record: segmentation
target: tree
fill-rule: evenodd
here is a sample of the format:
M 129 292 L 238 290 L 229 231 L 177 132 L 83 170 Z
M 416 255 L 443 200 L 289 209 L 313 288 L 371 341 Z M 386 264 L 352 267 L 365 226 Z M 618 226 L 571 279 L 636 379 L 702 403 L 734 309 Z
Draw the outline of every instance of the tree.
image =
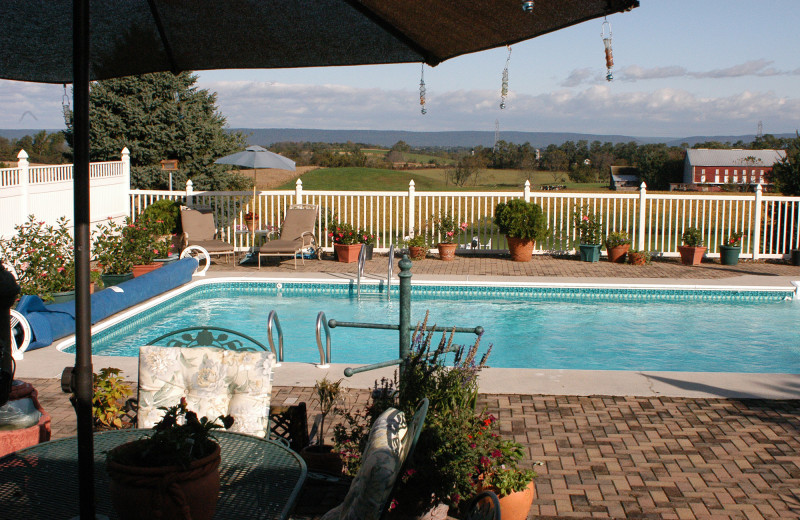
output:
M 90 93 L 90 161 L 116 160 L 125 146 L 131 151 L 131 183 L 136 188 L 150 189 L 167 187 L 168 177 L 161 171 L 160 161 L 164 159 L 178 159 L 180 170 L 173 174 L 173 181 L 180 185 L 188 178 L 192 179 L 196 189 L 226 190 L 233 189 L 245 189 L 253 182 L 245 177 L 227 173 L 230 167 L 212 164 L 220 157 L 242 149 L 246 146 L 245 136 L 241 133 L 229 134 L 224 131 L 226 120 L 218 111 L 216 105 L 216 94 L 195 87 L 197 76 L 186 72 L 176 75 L 169 73 L 158 73 L 107 80 L 93 83 Z M 74 134 L 68 123 L 67 142 L 72 146 Z
M 768 179 L 773 183 L 776 190 L 785 195 L 792 196 L 796 196 L 800 195 L 800 133 L 796 138 L 789 142 L 785 157 L 773 165 L 772 171 Z
M 481 154 L 474 155 L 466 155 L 460 158 L 457 162 L 455 168 L 447 170 L 446 174 L 448 179 L 458 186 L 463 187 L 470 179 L 477 180 L 478 173 L 481 168 L 485 167 L 486 163 Z

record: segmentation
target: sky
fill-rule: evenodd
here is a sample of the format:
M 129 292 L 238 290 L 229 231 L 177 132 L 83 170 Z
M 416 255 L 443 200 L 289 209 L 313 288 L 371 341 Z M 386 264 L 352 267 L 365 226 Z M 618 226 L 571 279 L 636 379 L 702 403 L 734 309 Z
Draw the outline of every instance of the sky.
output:
M 197 86 L 217 93 L 218 108 L 231 128 L 306 128 L 428 131 L 463 130 L 502 131 L 571 132 L 661 137 L 683 137 L 699 135 L 752 135 L 762 121 L 764 134 L 794 133 L 800 126 L 800 1 L 796 0 L 641 0 L 641 6 L 629 12 L 610 15 L 615 80 L 607 83 L 600 18 L 515 45 L 510 50 L 501 48 L 455 58 L 432 68 L 418 64 L 292 69 L 199 71 Z M 0 128 L 63 129 L 62 106 L 64 87 L 0 80 Z M 508 59 L 508 84 L 506 108 L 500 109 L 502 77 Z M 426 85 L 426 115 L 420 114 L 419 91 L 421 71 Z

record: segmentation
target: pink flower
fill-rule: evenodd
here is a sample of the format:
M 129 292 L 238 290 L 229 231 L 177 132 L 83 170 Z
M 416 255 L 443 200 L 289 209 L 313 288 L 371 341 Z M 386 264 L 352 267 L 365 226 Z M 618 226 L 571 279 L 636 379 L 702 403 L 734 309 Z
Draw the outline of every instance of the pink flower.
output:
M 585 214 L 582 218 L 583 221 L 589 221 L 589 217 L 586 215 Z

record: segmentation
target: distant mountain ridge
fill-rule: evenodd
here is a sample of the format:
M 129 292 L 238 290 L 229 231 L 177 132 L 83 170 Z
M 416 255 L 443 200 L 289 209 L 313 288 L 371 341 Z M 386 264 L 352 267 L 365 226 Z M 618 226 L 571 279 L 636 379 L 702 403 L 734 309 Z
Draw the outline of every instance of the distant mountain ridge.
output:
M 279 142 L 318 142 L 337 143 L 352 142 L 389 147 L 402 140 L 413 147 L 468 147 L 479 146 L 490 147 L 494 145 L 495 133 L 490 131 L 454 131 L 420 132 L 393 130 L 338 130 L 278 128 L 232 128 L 228 131 L 240 131 L 247 135 L 249 143 L 266 146 Z M 707 141 L 729 142 L 734 143 L 738 141 L 751 142 L 755 139 L 755 134 L 732 136 L 694 136 L 682 138 L 669 138 L 575 133 L 569 132 L 542 132 L 500 131 L 499 139 L 516 144 L 523 144 L 528 141 L 534 148 L 543 148 L 551 144 L 560 145 L 567 141 L 576 142 L 580 140 L 619 143 L 636 142 L 637 144 L 664 143 L 670 146 L 679 146 L 684 142 L 690 146 Z M 776 134 L 776 137 L 793 137 L 795 134 Z
M 277 128 L 229 128 L 229 132 L 240 131 L 247 135 L 249 144 L 267 146 L 279 142 L 316 142 L 339 143 L 350 142 L 389 147 L 401 140 L 414 147 L 472 147 L 479 146 L 490 147 L 494 145 L 495 134 L 491 131 L 453 131 L 421 132 L 394 130 L 340 130 Z M 670 146 L 679 146 L 685 142 L 689 146 L 707 141 L 732 142 L 752 142 L 755 138 L 755 134 L 730 136 L 694 136 L 679 138 L 671 138 L 577 133 L 569 132 L 540 132 L 500 131 L 499 139 L 516 144 L 523 144 L 528 141 L 534 148 L 544 148 L 551 144 L 560 145 L 567 141 L 576 142 L 580 140 L 619 143 L 635 142 L 639 144 L 664 143 Z M 0 136 L 9 139 L 19 139 L 27 135 L 33 136 L 42 129 L 0 129 Z M 775 137 L 795 137 L 793 133 L 775 134 Z M 45 129 L 49 133 L 61 131 L 61 129 Z

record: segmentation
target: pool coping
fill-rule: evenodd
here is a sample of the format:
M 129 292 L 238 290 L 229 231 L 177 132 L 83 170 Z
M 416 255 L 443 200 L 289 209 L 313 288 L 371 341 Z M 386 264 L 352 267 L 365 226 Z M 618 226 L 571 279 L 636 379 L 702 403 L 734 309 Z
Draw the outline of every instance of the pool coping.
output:
M 735 398 L 800 399 L 800 374 L 632 371 L 490 368 L 482 372 L 479 381 L 480 391 L 484 393 L 564 395 L 660 396 L 702 398 L 720 397 Z M 800 282 L 786 277 L 745 276 L 708 280 L 660 280 L 550 277 L 524 277 L 463 275 L 457 276 L 435 276 L 415 275 L 411 283 L 423 285 L 446 285 L 456 283 L 467 285 L 508 285 L 538 287 L 575 287 L 665 289 L 794 291 L 796 299 Z M 200 285 L 220 279 L 231 281 L 272 281 L 353 283 L 353 275 L 338 273 L 319 273 L 314 276 L 303 273 L 241 273 L 212 271 L 204 279 L 196 278 L 190 283 L 112 316 L 92 327 L 107 327 L 143 309 Z M 59 378 L 63 367 L 74 364 L 74 355 L 58 350 L 74 342 L 74 337 L 67 337 L 48 347 L 26 352 L 23 360 L 17 361 L 16 378 Z M 285 363 L 276 370 L 274 384 L 280 386 L 311 386 L 324 375 L 337 378 L 343 375 L 344 364 L 332 364 L 330 369 L 323 370 L 310 363 Z M 93 356 L 93 368 L 112 366 L 122 369 L 127 380 L 136 381 L 139 361 L 135 357 Z M 393 375 L 393 369 L 384 369 L 346 378 L 348 386 L 354 388 L 370 388 L 377 378 Z M 375 284 L 386 278 L 366 275 L 362 283 Z

